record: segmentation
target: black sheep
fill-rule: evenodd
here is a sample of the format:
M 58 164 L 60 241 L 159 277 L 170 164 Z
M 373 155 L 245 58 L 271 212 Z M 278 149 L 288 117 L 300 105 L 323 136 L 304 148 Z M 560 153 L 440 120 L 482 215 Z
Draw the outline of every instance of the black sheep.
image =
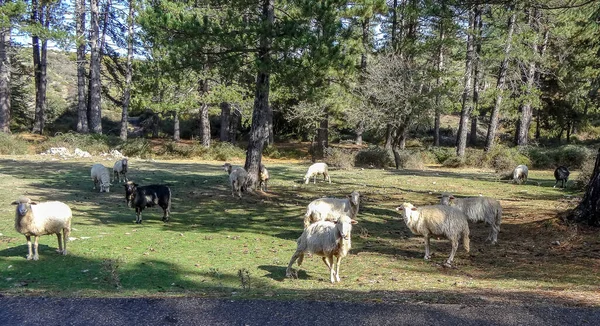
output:
M 124 185 L 126 194 L 126 200 L 129 207 L 135 208 L 136 212 L 136 223 L 141 224 L 142 222 L 142 210 L 147 207 L 159 206 L 163 209 L 164 213 L 162 220 L 164 222 L 168 222 L 171 206 L 171 191 L 169 187 L 164 185 L 156 185 L 140 186 L 130 181 Z
M 567 184 L 569 175 L 570 173 L 567 167 L 563 166 L 560 166 L 556 168 L 554 172 L 554 176 L 556 180 L 556 184 L 552 187 L 555 188 L 559 181 L 561 181 L 561 188 L 565 188 L 566 184 Z

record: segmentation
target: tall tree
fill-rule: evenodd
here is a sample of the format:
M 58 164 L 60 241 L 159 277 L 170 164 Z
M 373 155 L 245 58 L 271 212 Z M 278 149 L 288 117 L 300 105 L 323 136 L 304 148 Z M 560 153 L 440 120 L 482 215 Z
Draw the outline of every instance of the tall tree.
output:
M 504 94 L 506 80 L 512 45 L 512 39 L 515 26 L 516 16 L 516 11 L 513 5 L 508 8 L 510 17 L 509 15 L 507 26 L 507 32 L 505 44 L 503 51 L 503 58 L 499 67 L 496 88 L 496 94 L 494 104 L 491 113 L 490 122 L 487 133 L 486 142 L 484 149 L 487 153 L 493 148 L 499 121 L 499 114 Z
M 11 102 L 10 97 L 11 93 L 10 89 L 11 77 L 11 67 L 9 51 L 11 44 L 11 28 L 13 27 L 11 21 L 11 16 L 13 16 L 15 7 L 10 4 L 8 0 L 0 0 L 0 27 L 0 132 L 10 133 L 11 111 Z
M 40 37 L 40 34 L 43 34 L 43 28 L 48 30 L 50 22 L 50 4 L 42 0 L 32 0 L 32 13 L 31 17 L 32 25 L 38 26 L 32 35 L 32 43 L 34 70 L 34 76 L 36 88 L 36 96 L 35 115 L 32 133 L 43 133 L 45 122 L 47 87 L 47 45 L 48 41 L 47 36 Z
M 78 100 L 77 109 L 78 114 L 77 127 L 77 132 L 82 133 L 89 133 L 88 122 L 87 108 L 86 85 L 86 70 L 85 66 L 86 60 L 86 49 L 87 39 L 85 35 L 85 30 L 86 20 L 85 16 L 86 12 L 85 7 L 85 0 L 75 0 L 76 4 L 75 14 L 76 26 L 77 63 L 77 96 Z
M 467 140 L 468 124 L 472 109 L 472 89 L 473 71 L 474 49 L 474 34 L 476 23 L 480 14 L 479 7 L 470 7 L 468 13 L 468 29 L 466 46 L 467 46 L 465 65 L 465 70 L 463 82 L 462 106 L 457 139 L 457 156 L 462 158 L 465 154 Z
M 101 56 L 100 23 L 99 0 L 90 0 L 90 22 L 91 26 L 89 40 L 90 38 L 90 78 L 88 96 L 89 97 L 88 108 L 89 129 L 93 133 L 102 134 L 101 111 L 101 82 L 100 78 L 101 68 Z
M 128 35 L 127 44 L 128 51 L 127 52 L 126 72 L 125 89 L 123 95 L 123 101 L 121 122 L 120 137 L 123 141 L 127 140 L 128 134 L 128 113 L 130 102 L 133 70 L 132 66 L 133 56 L 134 30 L 134 23 L 135 19 L 134 14 L 134 0 L 129 0 L 128 2 L 129 6 L 127 22 Z M 179 121 L 177 112 L 176 111 L 175 116 L 177 124 L 176 129 L 178 132 L 178 125 Z M 178 137 L 174 140 L 179 140 Z

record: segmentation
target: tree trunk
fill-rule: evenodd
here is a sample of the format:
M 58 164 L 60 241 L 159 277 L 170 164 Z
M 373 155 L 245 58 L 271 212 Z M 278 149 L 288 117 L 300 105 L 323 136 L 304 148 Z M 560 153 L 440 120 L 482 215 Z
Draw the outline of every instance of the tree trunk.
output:
M 200 115 L 199 120 L 200 128 L 200 141 L 202 146 L 206 147 L 210 147 L 211 140 L 211 136 L 209 116 L 209 107 L 207 103 L 202 103 L 199 111 Z
M 236 109 L 234 109 L 230 116 L 229 135 L 229 140 L 232 144 L 236 144 L 237 142 L 237 134 L 238 126 L 240 125 L 241 121 L 241 113 Z
M 220 132 L 220 141 L 223 142 L 229 142 L 230 128 L 231 107 L 230 103 L 226 102 L 221 102 L 220 105 L 221 110 L 220 125 L 221 125 Z
M 159 133 L 160 127 L 159 129 L 160 123 L 160 118 L 159 114 L 155 113 L 154 113 L 153 117 L 152 134 L 152 138 L 157 138 L 159 137 Z
M 273 27 L 274 19 L 274 0 L 261 0 L 262 21 L 265 26 L 265 31 L 259 35 L 260 42 L 256 62 L 257 60 L 258 70 L 256 80 L 256 91 L 252 119 L 252 123 L 245 164 L 245 168 L 248 174 L 246 189 L 255 189 L 258 181 L 260 167 L 264 145 L 268 138 L 269 93 L 270 89 L 271 48 L 271 42 L 270 35 Z
M 32 44 L 34 68 L 34 74 L 36 90 L 36 99 L 34 123 L 33 125 L 32 132 L 42 134 L 44 127 L 46 93 L 46 62 L 47 40 L 40 40 L 39 35 L 32 35 Z M 44 17 L 45 9 L 48 5 L 44 6 L 41 1 L 33 0 L 32 3 L 32 21 L 42 26 L 45 26 Z
M 128 135 L 128 112 L 131 96 L 131 87 L 133 71 L 132 70 L 133 52 L 134 30 L 134 0 L 129 0 L 129 12 L 127 21 L 128 29 L 128 35 L 127 42 L 128 50 L 127 55 L 125 88 L 123 98 L 122 114 L 120 132 L 120 139 L 126 142 Z M 179 122 L 177 119 L 177 125 Z M 175 115 L 177 118 L 177 113 Z M 178 131 L 179 126 L 177 126 Z
M 471 129 L 470 133 L 469 144 L 474 147 L 477 145 L 477 133 L 478 115 L 481 115 L 480 100 L 480 93 L 482 90 L 482 85 L 484 77 L 483 74 L 483 70 L 481 66 L 481 54 L 483 38 L 482 36 L 483 28 L 483 21 L 481 16 L 483 8 L 479 7 L 476 9 L 475 22 L 476 27 L 475 30 L 475 48 L 474 59 L 473 104 L 473 113 L 471 117 Z
M 600 226 L 600 148 L 597 155 L 593 172 L 589 182 L 586 187 L 586 191 L 579 205 L 567 216 L 567 220 L 578 223 L 582 223 L 594 226 Z
M 11 44 L 10 45 L 11 30 L 9 26 L 0 26 L 0 132 L 10 133 L 11 109 L 10 93 L 11 95 L 10 86 L 11 76 L 10 67 L 11 69 L 9 51 Z M 0 3 L 4 4 L 3 0 Z
M 475 115 L 474 114 L 471 118 L 470 134 L 469 141 L 470 146 L 471 146 L 475 147 L 477 144 L 477 131 L 478 117 Z
M 444 18 L 440 14 L 439 29 L 439 43 L 437 57 L 437 67 L 436 85 L 435 106 L 434 129 L 434 138 L 433 140 L 434 146 L 440 146 L 440 124 L 442 107 L 441 100 L 441 94 L 442 76 L 444 60 L 444 45 L 445 35 Z
M 539 51 L 540 56 L 540 60 L 544 60 L 544 58 L 547 47 L 549 36 L 549 28 L 546 27 L 544 31 L 542 45 Z M 540 126 L 541 108 L 537 107 L 535 111 L 536 115 L 536 124 L 535 139 L 538 140 L 540 139 Z M 534 81 L 535 85 L 539 85 L 541 74 L 539 70 L 536 70 L 535 75 Z
M 497 94 L 495 99 L 493 108 L 491 113 L 490 122 L 488 129 L 484 151 L 488 152 L 493 148 L 499 121 L 499 113 L 503 97 L 503 92 L 505 87 L 505 83 L 509 60 L 515 23 L 516 17 L 516 11 L 513 7 L 509 8 L 512 12 L 512 13 L 508 21 L 507 32 L 507 36 L 504 49 L 504 56 L 499 69 L 496 88 L 497 90 Z
M 98 0 L 90 0 L 90 22 L 91 26 L 90 37 L 90 84 L 89 82 L 90 87 L 88 92 L 89 98 L 88 119 L 89 117 L 89 128 L 92 133 L 102 134 L 101 113 L 101 87 L 100 80 L 101 58 L 101 51 L 99 39 L 100 35 L 99 22 L 99 15 Z
M 385 143 L 384 148 L 388 150 L 392 148 L 393 138 L 393 127 L 392 125 L 388 123 L 386 126 L 386 128 Z
M 85 69 L 86 58 L 85 54 L 86 50 L 85 25 L 85 0 L 76 0 L 76 10 L 75 14 L 76 20 L 76 31 L 77 53 L 77 88 L 78 100 L 77 109 L 78 115 L 77 128 L 77 132 L 82 133 L 89 133 L 87 109 L 86 84 L 86 67 Z
M 174 125 L 173 136 L 173 140 L 176 142 L 180 141 L 180 126 L 179 113 L 178 111 L 174 111 L 173 116 L 174 114 L 173 120 L 174 118 Z
M 268 126 L 267 124 L 268 137 L 265 146 L 267 146 L 274 143 L 274 139 L 273 120 L 273 111 L 271 105 L 269 105 L 268 108 L 268 116 L 267 120 Z
M 520 107 L 521 116 L 520 119 L 520 124 L 518 129 L 517 146 L 525 146 L 528 144 L 529 134 L 532 118 L 532 110 L 530 97 L 534 86 L 536 67 L 536 61 L 534 57 L 532 57 L 529 62 L 527 65 L 527 69 L 523 72 L 526 86 L 525 95 L 526 97 Z M 529 25 L 530 25 L 536 36 L 531 42 L 530 46 L 532 56 L 534 56 L 538 53 L 537 37 L 539 28 L 537 28 L 537 22 L 540 18 L 539 11 L 533 8 L 530 8 L 528 14 Z
M 473 31 L 475 26 L 476 16 L 479 10 L 473 8 L 469 10 L 469 30 L 467 41 L 467 49 L 465 65 L 465 71 L 463 83 L 462 105 L 461 114 L 457 138 L 457 150 L 456 152 L 458 157 L 464 157 L 466 147 L 467 133 L 467 128 L 470 115 L 473 108 L 472 105 L 471 95 L 472 91 L 471 87 L 472 83 L 473 58 L 474 54 L 474 38 Z
M 369 38 L 369 29 L 370 19 L 366 18 L 361 22 L 362 28 L 362 45 L 363 47 L 361 56 L 360 67 L 360 83 L 364 85 L 364 81 L 367 67 L 367 55 L 370 51 Z M 363 134 L 365 129 L 364 125 L 364 121 L 362 119 L 357 123 L 355 133 L 356 133 L 355 142 L 356 145 L 362 145 L 363 141 Z
M 355 144 L 358 145 L 362 145 L 363 143 L 363 139 L 364 127 L 364 123 L 365 122 L 361 121 L 357 124 L 356 131 L 356 135 Z

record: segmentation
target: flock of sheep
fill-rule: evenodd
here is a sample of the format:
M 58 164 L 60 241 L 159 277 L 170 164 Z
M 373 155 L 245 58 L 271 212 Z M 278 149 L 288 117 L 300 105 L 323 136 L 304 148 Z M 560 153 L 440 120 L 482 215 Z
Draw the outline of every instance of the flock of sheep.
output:
M 404 221 L 412 233 L 423 236 L 425 240 L 425 259 L 431 259 L 429 240 L 433 236 L 443 236 L 450 240 L 452 247 L 450 255 L 444 265 L 450 267 L 461 239 L 466 252 L 469 252 L 470 246 L 468 222 L 486 222 L 491 228 L 487 241 L 497 244 L 502 216 L 502 208 L 499 202 L 493 198 L 481 197 L 457 198 L 450 194 L 443 193 L 439 204 L 417 207 L 408 202 L 395 209 L 402 212 Z M 297 240 L 297 248 L 286 269 L 286 277 L 296 278 L 298 273 L 291 268 L 296 261 L 300 267 L 306 254 L 320 255 L 330 272 L 330 282 L 340 282 L 339 270 L 341 259 L 346 256 L 351 247 L 351 227 L 356 224 L 360 203 L 360 194 L 355 190 L 346 198 L 319 198 L 308 204 L 304 219 L 304 229 L 302 234 Z M 15 216 L 15 230 L 26 236 L 28 248 L 27 260 L 38 260 L 38 239 L 40 235 L 56 234 L 58 239 L 58 253 L 67 255 L 67 241 L 71 228 L 72 211 L 67 204 L 57 201 L 37 203 L 24 196 L 11 203 L 17 205 Z M 168 222 L 171 203 L 171 191 L 166 185 L 139 186 L 127 179 L 128 163 L 126 158 L 116 162 L 113 167 L 113 180 L 124 181 L 128 206 L 136 209 L 136 223 L 141 223 L 141 212 L 145 207 L 160 206 L 164 211 L 163 221 Z M 244 169 L 227 163 L 222 166 L 228 174 L 233 196 L 242 196 L 248 174 Z M 111 180 L 108 170 L 101 164 L 94 164 L 91 169 L 91 177 L 94 183 L 94 190 L 98 186 L 101 192 L 109 192 Z M 312 177 L 315 184 L 317 175 L 323 175 L 324 181 L 331 183 L 327 163 L 315 163 L 309 167 L 303 182 L 308 183 Z M 528 168 L 524 165 L 518 165 L 513 172 L 513 181 L 519 184 L 527 182 Z M 555 186 L 562 180 L 562 188 L 568 180 L 569 172 L 565 166 L 559 166 L 554 173 L 556 181 Z M 259 188 L 267 192 L 267 182 L 270 178 L 268 170 L 261 163 L 259 173 Z M 35 238 L 32 251 L 31 235 Z

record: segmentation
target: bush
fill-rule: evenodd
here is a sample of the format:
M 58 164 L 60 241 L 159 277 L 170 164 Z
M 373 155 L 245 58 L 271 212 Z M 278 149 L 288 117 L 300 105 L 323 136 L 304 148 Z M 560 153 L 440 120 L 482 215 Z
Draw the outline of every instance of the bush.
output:
M 203 156 L 204 159 L 210 159 L 223 161 L 227 161 L 233 158 L 244 158 L 246 154 L 244 150 L 228 142 L 218 142 L 213 144 L 209 149 Z
M 412 151 L 402 150 L 398 152 L 399 164 L 399 168 L 406 169 L 417 169 L 421 170 L 424 169 L 425 165 L 423 161 L 419 151 Z
M 147 139 L 143 138 L 135 138 L 133 139 L 129 139 L 124 143 L 119 148 L 123 155 L 131 157 L 150 158 L 153 156 L 151 145 Z
M 282 154 L 274 145 L 270 144 L 268 146 L 264 148 L 263 152 L 263 156 L 274 159 L 280 159 L 282 156 Z
M 444 167 L 458 168 L 461 167 L 465 166 L 465 159 L 457 156 L 453 156 L 448 158 L 442 163 Z
M 355 158 L 355 154 L 348 150 L 340 149 L 342 148 L 327 147 L 325 150 L 325 162 L 330 166 L 337 167 L 343 169 L 351 169 L 354 165 Z
M 208 149 L 198 143 L 190 145 L 183 144 L 172 141 L 165 144 L 158 154 L 163 155 L 174 157 L 186 158 L 197 157 L 202 157 L 207 153 Z
M 455 152 L 456 150 L 455 148 L 441 147 L 432 147 L 429 151 L 433 154 L 436 160 L 436 163 L 441 164 L 442 164 L 448 159 L 451 157 L 455 156 Z
M 510 171 L 511 172 L 517 166 L 523 164 L 529 166 L 531 163 L 529 158 L 519 151 L 519 149 L 515 147 L 511 148 L 503 145 L 497 145 L 489 152 L 484 154 L 481 160 L 486 167 L 494 168 L 498 172 L 502 172 L 502 173 Z
M 533 167 L 540 168 L 554 168 L 560 165 L 564 165 L 572 169 L 582 168 L 583 164 L 591 157 L 593 156 L 593 152 L 589 149 L 585 147 L 577 145 L 567 145 L 556 148 L 547 148 L 531 147 L 528 149 Z
M 370 147 L 360 151 L 355 155 L 354 161 L 356 166 L 362 166 L 380 168 L 386 168 L 390 166 L 394 165 L 394 160 L 392 154 L 387 150 L 383 148 L 379 147 Z
M 30 153 L 29 147 L 29 143 L 25 140 L 19 137 L 4 133 L 0 133 L 0 155 L 21 155 Z
M 589 157 L 587 160 L 581 163 L 581 169 L 579 174 L 574 183 L 574 187 L 578 189 L 585 190 L 586 187 L 591 179 L 595 164 L 595 157 Z

